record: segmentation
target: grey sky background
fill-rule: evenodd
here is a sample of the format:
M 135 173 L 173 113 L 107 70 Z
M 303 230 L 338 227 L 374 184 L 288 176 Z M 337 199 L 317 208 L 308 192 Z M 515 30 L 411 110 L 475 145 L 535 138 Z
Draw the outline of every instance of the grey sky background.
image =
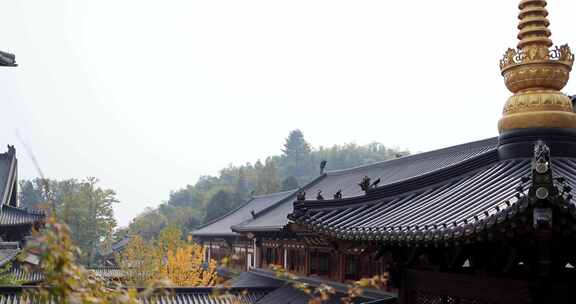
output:
M 388 0 L 372 1 L 305 0 L 273 1 L 81 0 L 3 0 L 0 16 L 0 50 L 16 53 L 20 68 L 0 70 L 0 144 L 15 144 L 18 150 L 20 179 L 38 176 L 32 162 L 15 136 L 16 129 L 33 150 L 46 176 L 58 179 L 96 176 L 103 186 L 115 189 L 121 202 L 114 208 L 120 224 L 125 225 L 147 206 L 155 206 L 168 198 L 169 191 L 194 183 L 200 175 L 213 174 L 230 163 L 241 164 L 279 153 L 288 131 L 299 127 L 312 144 L 328 146 L 350 142 L 364 144 L 374 141 L 418 152 L 498 135 L 496 125 L 508 93 L 499 74 L 498 62 L 507 47 L 516 46 L 517 0 L 469 1 Z M 554 43 L 570 43 L 576 48 L 575 22 L 576 1 L 549 0 Z M 566 93 L 576 93 L 575 80 L 567 86 Z

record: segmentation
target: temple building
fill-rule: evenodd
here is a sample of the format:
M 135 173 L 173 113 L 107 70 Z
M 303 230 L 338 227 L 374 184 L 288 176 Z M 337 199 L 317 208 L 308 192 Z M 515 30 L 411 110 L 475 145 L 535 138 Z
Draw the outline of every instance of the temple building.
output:
M 3 242 L 15 243 L 19 246 L 24 245 L 25 240 L 33 228 L 39 228 L 45 220 L 45 212 L 38 210 L 33 210 L 20 207 L 18 201 L 18 176 L 16 152 L 14 146 L 8 146 L 8 151 L 4 153 L 0 154 L 0 197 L 1 201 L 0 218 L 0 241 Z
M 256 196 L 236 209 L 225 215 L 201 227 L 193 232 L 193 237 L 207 248 L 206 255 L 207 260 L 213 259 L 219 261 L 226 257 L 233 257 L 229 262 L 229 269 L 239 271 L 246 271 L 251 268 L 255 267 L 254 260 L 255 248 L 252 236 L 235 232 L 230 229 L 230 227 L 244 222 L 256 217 L 256 215 L 279 201 L 285 200 L 295 193 L 295 191 L 286 191 L 268 195 Z
M 245 255 L 255 252 L 248 261 L 234 259 L 243 264 L 240 268 L 265 268 L 271 264 L 284 266 L 288 270 L 303 275 L 319 276 L 338 281 L 345 281 L 343 273 L 336 273 L 333 267 L 330 274 L 325 269 L 329 260 L 328 256 L 335 251 L 331 244 L 327 243 L 315 233 L 307 235 L 297 235 L 289 229 L 291 225 L 287 215 L 293 212 L 294 202 L 304 193 L 310 193 L 313 198 L 326 195 L 325 200 L 329 201 L 335 198 L 342 199 L 357 197 L 364 194 L 366 190 L 358 184 L 367 176 L 372 182 L 367 187 L 373 187 L 379 184 L 393 183 L 438 170 L 470 159 L 494 149 L 497 144 L 497 137 L 485 140 L 466 144 L 349 169 L 333 171 L 327 170 L 314 180 L 297 191 L 291 191 L 256 197 L 243 206 L 216 220 L 192 232 L 195 239 L 206 246 L 211 258 L 219 261 L 222 257 L 233 255 L 230 244 L 237 240 L 249 241 L 254 246 L 236 245 L 234 253 L 245 248 L 249 251 Z M 376 274 L 376 267 L 366 267 L 363 274 L 349 274 L 350 279 Z M 359 255 L 353 251 L 348 255 L 355 256 Z
M 505 85 L 513 93 L 504 106 L 497 137 L 348 170 L 328 171 L 294 193 L 285 196 L 279 195 L 276 202 L 268 202 L 249 216 L 240 217 L 237 210 L 210 225 L 219 229 L 228 226 L 227 234 L 253 241 L 253 260 L 247 260 L 245 266 L 254 275 L 273 263 L 302 276 L 327 281 L 348 282 L 377 274 L 389 273 L 388 291 L 396 293 L 399 303 L 570 303 L 576 280 L 576 205 L 572 192 L 576 182 L 576 116 L 571 98 L 561 92 L 567 83 L 575 58 L 567 45 L 553 47 L 545 0 L 521 0 L 519 6 L 518 46 L 506 51 L 500 66 Z M 210 244 L 217 239 L 193 232 L 194 237 Z
M 15 148 L 12 146 L 8 146 L 8 151 L 4 153 L 0 154 L 0 196 L 1 200 L 0 219 L 0 267 L 12 262 L 10 271 L 14 276 L 27 282 L 32 281 L 36 278 L 31 274 L 25 274 L 20 267 L 22 263 L 29 263 L 34 264 L 35 258 L 30 255 L 24 262 L 19 262 L 15 261 L 16 257 L 24 247 L 28 236 L 31 234 L 33 228 L 40 228 L 44 222 L 46 216 L 44 212 L 39 210 L 32 210 L 20 207 L 18 199 L 18 168 Z
M 273 264 L 297 275 L 297 283 L 312 286 L 329 285 L 335 287 L 335 295 L 327 301 L 335 304 L 346 295 L 346 284 L 367 277 L 387 274 L 391 280 L 379 290 L 366 289 L 354 303 L 389 303 L 416 304 L 439 303 L 573 303 L 573 288 L 576 284 L 576 202 L 572 193 L 576 183 L 576 117 L 573 106 L 574 99 L 561 92 L 568 82 L 575 58 L 567 45 L 553 47 L 546 0 L 520 0 L 518 47 L 508 49 L 500 63 L 501 74 L 512 95 L 506 102 L 498 125 L 498 136 L 482 140 L 351 169 L 322 172 L 316 179 L 296 190 L 254 197 L 240 207 L 192 232 L 192 236 L 207 248 L 206 260 L 231 261 L 227 267 L 233 277 L 229 291 L 241 303 L 304 303 L 310 297 L 268 269 Z M 43 214 L 21 209 L 15 196 L 17 175 L 15 152 L 11 146 L 7 153 L 0 155 L 0 193 L 2 200 L 0 219 L 0 261 L 10 261 L 31 228 L 42 221 Z M 176 289 L 176 295 L 164 302 L 187 302 L 222 303 L 221 299 L 212 297 L 212 288 Z M 21 294 L 23 287 L 0 290 L 0 300 Z

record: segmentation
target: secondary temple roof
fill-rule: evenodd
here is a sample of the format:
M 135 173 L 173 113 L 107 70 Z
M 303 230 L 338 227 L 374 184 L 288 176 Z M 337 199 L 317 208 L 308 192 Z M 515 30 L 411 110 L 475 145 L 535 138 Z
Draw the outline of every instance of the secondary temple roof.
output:
M 37 210 L 30 210 L 18 207 L 17 198 L 17 162 L 15 150 L 13 146 L 8 146 L 8 151 L 0 154 L 0 226 L 9 226 L 30 225 L 44 220 L 45 216 L 44 212 Z
M 201 227 L 193 232 L 193 236 L 198 237 L 208 236 L 212 237 L 219 236 L 234 236 L 239 235 L 231 230 L 231 226 L 236 225 L 251 219 L 253 215 L 288 197 L 296 191 L 292 190 L 290 191 L 280 192 L 267 195 L 257 196 L 254 197 L 250 200 L 236 209 L 221 217 Z
M 0 208 L 0 226 L 7 226 L 30 225 L 40 221 L 43 221 L 45 217 L 45 213 L 38 210 L 30 210 L 18 207 L 17 200 L 17 162 L 15 150 L 13 146 L 8 146 L 8 151 L 4 153 L 0 154 L 0 197 L 1 201 Z
M 8 151 L 4 153 L 0 154 L 0 202 L 1 206 L 9 204 L 16 205 L 16 193 L 13 193 L 15 189 L 17 181 L 17 160 L 15 154 L 15 150 L 13 146 L 8 146 Z
M 0 226 L 7 226 L 30 225 L 45 220 L 46 215 L 43 211 L 37 210 L 31 210 L 29 209 L 4 205 L 0 214 Z

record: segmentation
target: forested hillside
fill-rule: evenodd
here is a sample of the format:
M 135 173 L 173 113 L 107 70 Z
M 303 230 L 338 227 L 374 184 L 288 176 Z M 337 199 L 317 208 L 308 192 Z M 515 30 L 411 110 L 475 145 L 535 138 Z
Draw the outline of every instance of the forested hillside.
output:
M 168 227 L 176 227 L 185 233 L 230 211 L 255 195 L 267 194 L 279 191 L 295 189 L 321 175 L 320 163 L 326 162 L 325 170 L 337 170 L 385 160 L 408 154 L 408 152 L 386 147 L 378 142 L 366 145 L 347 144 L 315 148 L 305 140 L 303 133 L 299 130 L 293 130 L 286 139 L 281 154 L 238 166 L 230 166 L 221 170 L 218 176 L 203 176 L 195 183 L 171 192 L 167 200 L 154 209 L 148 209 L 133 220 L 129 226 L 116 231 L 114 238 L 118 239 L 127 234 L 138 234 L 148 240 L 157 237 L 162 229 Z M 113 214 L 112 205 L 118 201 L 114 190 L 98 188 L 96 179 L 89 178 L 83 181 L 74 179 L 59 181 L 38 179 L 20 181 L 20 202 L 22 206 L 30 208 L 43 208 L 47 210 L 54 210 L 59 220 L 67 224 L 71 229 L 73 239 L 83 252 L 80 262 L 89 263 L 93 261 L 101 242 L 112 238 L 111 232 L 117 229 Z
M 279 191 L 294 189 L 312 180 L 320 175 L 320 165 L 322 161 L 326 161 L 326 170 L 332 170 L 343 169 L 398 157 L 409 152 L 387 147 L 380 143 L 373 143 L 366 145 L 347 144 L 315 148 L 305 140 L 304 135 L 300 130 L 293 130 L 288 136 L 282 149 L 282 154 L 268 157 L 264 160 L 258 160 L 254 163 L 248 163 L 238 166 L 230 166 L 221 170 L 218 176 L 202 176 L 196 183 L 170 193 L 168 200 L 155 209 L 149 209 L 134 219 L 128 228 L 131 233 L 138 233 L 147 239 L 156 236 L 163 227 L 174 225 L 179 226 L 185 232 L 189 231 L 200 225 L 223 215 L 247 200 L 253 195 L 267 194 Z

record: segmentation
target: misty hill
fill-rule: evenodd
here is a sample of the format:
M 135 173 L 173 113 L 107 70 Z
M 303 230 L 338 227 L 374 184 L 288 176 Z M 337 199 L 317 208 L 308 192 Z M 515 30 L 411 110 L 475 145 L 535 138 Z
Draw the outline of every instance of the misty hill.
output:
M 287 138 L 282 150 L 282 154 L 268 157 L 264 161 L 258 160 L 253 164 L 249 163 L 238 166 L 231 165 L 220 170 L 219 176 L 203 176 L 194 184 L 171 192 L 168 199 L 155 209 L 148 209 L 133 220 L 127 229 L 120 231 L 121 235 L 127 233 L 137 233 L 146 238 L 155 237 L 163 227 L 173 225 L 179 227 L 185 232 L 192 230 L 200 225 L 223 215 L 247 200 L 254 195 L 259 195 L 298 188 L 320 175 L 320 165 L 322 161 L 326 161 L 326 169 L 331 170 L 343 169 L 399 157 L 409 154 L 409 152 L 387 147 L 380 143 L 373 143 L 366 145 L 347 144 L 315 148 L 305 140 L 303 133 L 299 130 L 293 130 Z

